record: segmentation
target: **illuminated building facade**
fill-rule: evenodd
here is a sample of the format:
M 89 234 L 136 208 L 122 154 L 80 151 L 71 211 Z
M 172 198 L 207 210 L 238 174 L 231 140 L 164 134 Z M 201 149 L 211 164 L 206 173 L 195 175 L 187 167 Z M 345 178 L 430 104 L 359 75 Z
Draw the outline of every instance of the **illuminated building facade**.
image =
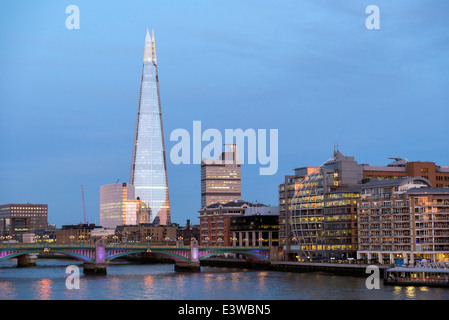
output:
M 133 185 L 126 183 L 116 183 L 114 184 L 105 185 L 100 187 L 100 225 L 106 228 L 110 228 L 114 229 L 118 226 L 123 225 L 135 225 L 141 221 L 141 202 L 139 199 L 135 199 L 135 190 Z
M 22 235 L 28 233 L 33 233 L 37 230 L 47 228 L 48 224 L 48 204 L 31 204 L 12 204 L 0 205 L 0 234 L 1 240 L 13 240 L 22 241 Z
M 203 160 L 201 164 L 201 208 L 218 202 L 221 203 L 226 203 L 235 199 L 241 199 L 241 165 L 238 156 L 237 148 L 233 146 L 230 151 L 223 152 L 218 160 Z
M 150 208 L 151 214 L 148 222 L 163 225 L 169 225 L 171 221 L 170 204 L 169 199 L 166 164 L 165 148 L 160 97 L 154 34 L 150 35 L 148 29 L 146 35 L 144 58 L 136 125 L 135 139 L 134 139 L 130 177 L 129 181 L 135 188 L 135 195 L 142 201 L 142 205 Z
M 414 202 L 410 200 L 410 205 L 406 205 L 406 200 L 393 201 L 392 213 L 396 214 L 404 213 L 404 216 L 389 216 L 385 214 L 391 209 L 386 207 L 377 208 L 359 207 L 375 205 L 366 203 L 366 201 L 378 202 L 377 195 L 371 199 L 364 193 L 360 199 L 360 192 L 373 184 L 398 185 L 413 176 L 415 180 L 423 179 L 429 183 L 427 187 L 436 186 L 433 190 L 441 196 L 437 203 L 445 203 L 443 196 L 449 189 L 449 166 L 440 166 L 432 162 L 410 161 L 398 158 L 386 166 L 373 166 L 366 164 L 357 165 L 353 158 L 343 156 L 340 152 L 336 151 L 333 157 L 320 167 L 305 167 L 296 169 L 294 175 L 285 176 L 285 181 L 279 187 L 280 231 L 280 244 L 283 251 L 285 260 L 297 260 L 350 258 L 359 257 L 363 259 L 374 260 L 378 259 L 392 261 L 401 258 L 410 261 L 415 257 L 436 261 L 443 261 L 443 257 L 440 249 L 446 246 L 445 239 L 419 238 L 419 234 L 428 234 L 423 230 L 415 234 L 418 238 L 412 238 L 418 227 L 413 222 L 414 216 L 408 214 L 414 212 Z M 378 230 L 386 226 L 379 222 L 388 222 L 384 219 L 397 219 L 402 223 L 396 222 L 390 225 L 403 230 L 397 231 Z M 418 191 L 416 186 L 406 193 L 402 192 L 400 196 L 411 198 Z M 374 192 L 385 192 L 386 196 L 397 196 L 386 188 L 384 191 L 380 188 Z M 433 210 L 444 213 L 447 209 L 433 206 Z M 449 224 L 438 224 L 438 228 L 446 228 Z M 379 206 L 389 206 L 390 201 L 385 201 Z M 431 234 L 442 234 L 449 231 L 440 231 Z M 388 234 L 393 234 L 392 238 L 383 238 Z M 421 251 L 419 242 L 430 244 L 427 246 L 421 245 Z M 370 216 L 363 216 L 368 209 Z M 438 215 L 437 219 L 447 219 Z M 383 244 L 378 241 L 388 241 Z M 442 246 L 436 246 L 439 241 Z M 422 216 L 415 219 L 424 219 Z
M 305 174 L 305 178 L 295 186 L 294 196 L 291 202 L 291 212 L 293 240 L 290 250 L 296 251 L 297 259 L 304 261 L 319 259 L 328 259 L 355 258 L 357 249 L 357 201 L 360 195 L 363 174 L 362 170 L 353 157 L 347 157 L 335 150 L 333 157 L 311 173 Z
M 421 177 L 405 177 L 392 180 L 376 180 L 365 183 L 362 189 L 360 202 L 358 208 L 359 245 L 357 254 L 357 258 L 368 262 L 387 263 L 412 264 L 417 260 L 425 259 L 431 262 L 449 262 L 449 188 L 432 188 L 429 180 Z
M 291 247 L 293 239 L 295 239 L 293 233 L 291 226 L 291 202 L 294 197 L 295 188 L 297 189 L 301 181 L 308 175 L 312 174 L 319 167 L 304 167 L 295 169 L 295 175 L 289 175 L 285 176 L 284 184 L 279 185 L 279 189 L 278 193 L 279 197 L 279 245 L 282 246 L 285 260 L 293 260 L 296 254 L 291 252 Z M 286 255 L 290 255 L 289 259 Z

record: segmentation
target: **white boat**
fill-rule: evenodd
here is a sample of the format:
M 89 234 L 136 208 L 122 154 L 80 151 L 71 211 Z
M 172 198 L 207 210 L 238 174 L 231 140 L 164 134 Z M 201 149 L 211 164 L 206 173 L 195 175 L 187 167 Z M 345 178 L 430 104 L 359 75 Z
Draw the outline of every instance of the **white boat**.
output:
M 396 267 L 385 270 L 384 277 L 384 284 L 389 285 L 403 285 L 426 286 L 430 286 L 449 287 L 449 268 L 445 263 L 440 266 L 432 265 L 419 265 L 415 267 Z

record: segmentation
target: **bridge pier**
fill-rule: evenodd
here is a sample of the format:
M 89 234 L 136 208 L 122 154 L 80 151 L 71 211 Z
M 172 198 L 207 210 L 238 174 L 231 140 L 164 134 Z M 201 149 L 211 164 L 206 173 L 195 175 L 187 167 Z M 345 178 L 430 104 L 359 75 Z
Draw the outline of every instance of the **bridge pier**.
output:
M 90 263 L 84 263 L 83 268 L 84 275 L 85 274 L 91 274 L 96 275 L 96 274 L 100 275 L 104 275 L 107 273 L 106 270 L 106 266 L 104 263 L 103 265 Z
M 18 256 L 17 259 L 18 264 L 16 265 L 19 267 L 23 267 L 36 266 L 37 254 L 35 253 L 29 253 L 31 254 L 26 254 Z
M 189 261 L 177 261 L 176 260 L 174 269 L 178 272 L 199 272 L 201 271 L 198 252 L 198 244 L 197 240 L 192 240 L 191 243 L 190 248 Z
M 83 270 L 84 274 L 104 275 L 107 273 L 106 270 L 106 264 L 105 260 L 106 256 L 105 244 L 104 239 L 99 239 L 96 241 L 95 258 L 95 262 L 93 263 L 84 262 Z

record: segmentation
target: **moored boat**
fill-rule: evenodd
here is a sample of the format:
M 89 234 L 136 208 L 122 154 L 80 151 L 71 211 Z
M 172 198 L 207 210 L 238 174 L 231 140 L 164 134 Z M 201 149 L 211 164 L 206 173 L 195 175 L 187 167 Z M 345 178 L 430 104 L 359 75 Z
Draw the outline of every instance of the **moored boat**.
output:
M 384 284 L 389 285 L 399 285 L 428 286 L 449 287 L 449 269 L 445 268 L 425 267 L 420 266 L 418 267 L 396 267 L 385 270 L 384 279 Z

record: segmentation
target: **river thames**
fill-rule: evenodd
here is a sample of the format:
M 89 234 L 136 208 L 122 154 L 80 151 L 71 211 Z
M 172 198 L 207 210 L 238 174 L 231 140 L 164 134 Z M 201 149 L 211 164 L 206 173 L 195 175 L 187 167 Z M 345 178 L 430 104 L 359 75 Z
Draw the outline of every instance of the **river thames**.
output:
M 317 273 L 300 273 L 232 268 L 202 267 L 200 273 L 175 273 L 173 264 L 136 264 L 123 261 L 108 264 L 107 275 L 99 276 L 90 276 L 82 274 L 82 265 L 78 261 L 58 259 L 37 259 L 37 267 L 17 268 L 15 259 L 0 264 L 0 300 L 200 300 L 359 300 L 449 300 L 449 288 L 385 286 L 380 283 L 380 289 L 366 289 L 365 278 Z M 69 290 L 66 286 L 67 277 L 66 268 L 69 264 L 79 266 L 80 274 L 79 289 Z

